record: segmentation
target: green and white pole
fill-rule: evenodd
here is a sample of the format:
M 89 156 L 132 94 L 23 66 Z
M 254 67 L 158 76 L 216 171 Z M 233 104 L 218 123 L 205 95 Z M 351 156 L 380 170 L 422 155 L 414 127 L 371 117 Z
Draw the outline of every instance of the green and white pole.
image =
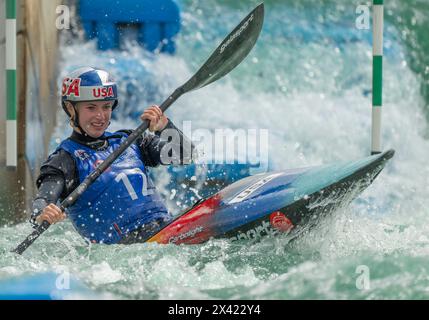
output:
M 6 98 L 7 102 L 6 142 L 6 165 L 9 167 L 17 167 L 17 99 L 16 88 L 17 84 L 16 79 L 16 0 L 6 0 L 6 29 L 5 27 L 6 35 Z
M 371 153 L 372 154 L 382 153 L 381 142 L 381 132 L 382 98 L 382 78 L 383 46 L 383 0 L 373 0 L 373 70 L 372 93 L 372 130 Z

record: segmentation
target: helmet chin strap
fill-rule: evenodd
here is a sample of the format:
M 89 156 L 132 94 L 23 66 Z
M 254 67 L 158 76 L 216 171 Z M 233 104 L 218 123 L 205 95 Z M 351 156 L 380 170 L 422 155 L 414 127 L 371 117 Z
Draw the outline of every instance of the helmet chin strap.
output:
M 80 126 L 79 121 L 79 115 L 76 106 L 76 104 L 72 103 L 71 103 L 73 107 L 75 113 L 75 117 L 73 119 L 73 126 L 79 129 L 84 136 L 87 137 L 90 135 Z

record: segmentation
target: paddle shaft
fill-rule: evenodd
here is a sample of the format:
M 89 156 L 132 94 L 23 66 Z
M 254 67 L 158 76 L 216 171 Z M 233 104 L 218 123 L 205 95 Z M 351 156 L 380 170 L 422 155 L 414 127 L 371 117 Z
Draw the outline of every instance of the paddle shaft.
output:
M 130 134 L 124 142 L 116 149 L 87 177 L 85 179 L 76 189 L 61 202 L 60 207 L 62 211 L 66 208 L 74 204 L 77 200 L 98 177 L 121 155 L 138 137 L 142 135 L 145 130 L 149 127 L 149 120 L 144 120 L 142 124 Z M 160 108 L 164 113 L 185 91 L 181 88 L 176 89 L 173 94 L 168 97 L 160 106 Z
M 78 187 L 61 202 L 59 208 L 64 212 L 66 208 L 73 205 L 77 200 L 100 175 L 146 130 L 149 125 L 149 121 L 145 120 L 138 128 L 131 133 L 123 143 L 108 156 L 106 160 L 101 163 Z M 12 252 L 21 254 L 42 234 L 50 227 L 50 223 L 45 220 Z M 174 91 L 174 93 L 167 98 L 160 106 L 161 109 L 164 113 L 185 91 L 180 87 Z

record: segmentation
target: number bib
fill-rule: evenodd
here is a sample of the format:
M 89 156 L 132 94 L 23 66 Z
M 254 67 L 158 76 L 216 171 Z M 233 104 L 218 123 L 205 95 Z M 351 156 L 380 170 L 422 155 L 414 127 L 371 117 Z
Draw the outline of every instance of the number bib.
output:
M 170 219 L 170 216 L 149 176 L 142 160 L 141 153 L 137 145 L 132 144 L 116 159 L 108 169 L 100 175 L 79 198 L 74 205 L 65 210 L 77 231 L 85 238 L 94 243 L 103 243 L 110 244 L 119 242 L 123 236 L 145 224 L 157 219 Z M 104 151 L 97 151 L 68 139 L 62 142 L 57 150 L 62 149 L 69 153 L 75 161 L 79 176 L 80 183 L 122 143 L 127 137 L 126 133 L 116 132 L 114 136 L 121 135 L 122 137 L 108 139 L 109 145 Z M 106 137 L 114 134 L 106 132 Z

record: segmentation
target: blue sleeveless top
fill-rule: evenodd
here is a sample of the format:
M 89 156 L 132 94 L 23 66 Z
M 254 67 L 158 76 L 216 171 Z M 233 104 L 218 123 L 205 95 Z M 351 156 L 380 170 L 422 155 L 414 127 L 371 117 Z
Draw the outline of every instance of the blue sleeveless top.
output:
M 131 144 L 110 166 L 80 197 L 72 206 L 65 210 L 79 234 L 93 243 L 102 243 L 111 244 L 119 242 L 125 235 L 148 223 L 157 219 L 170 219 L 170 216 L 148 174 L 142 159 L 141 151 L 137 145 Z M 57 149 L 62 149 L 69 153 L 75 161 L 78 171 L 80 183 L 126 139 L 127 135 L 121 132 L 112 133 L 106 132 L 104 136 L 122 136 L 108 139 L 108 147 L 102 151 L 98 151 L 68 139 L 64 140 Z

